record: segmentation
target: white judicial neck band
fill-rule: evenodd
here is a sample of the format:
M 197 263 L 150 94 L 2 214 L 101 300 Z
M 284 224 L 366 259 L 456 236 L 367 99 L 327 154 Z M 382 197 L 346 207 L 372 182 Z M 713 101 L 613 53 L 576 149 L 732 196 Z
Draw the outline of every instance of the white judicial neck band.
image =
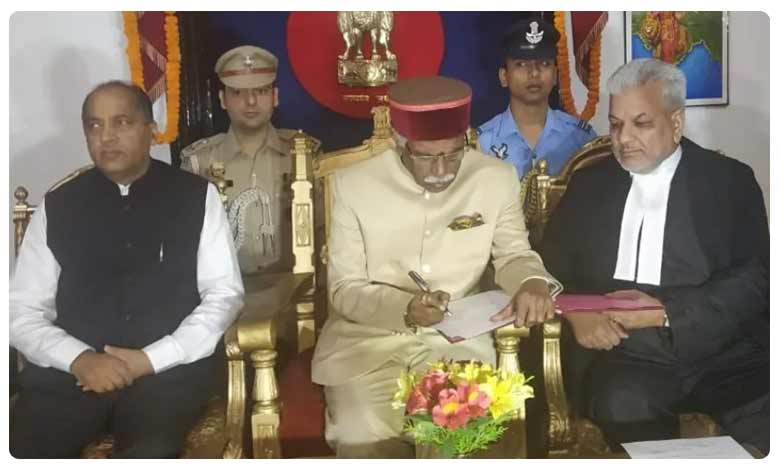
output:
M 633 281 L 643 284 L 660 285 L 666 215 L 671 181 L 681 158 L 682 152 L 680 145 L 656 168 L 648 174 L 632 174 L 632 184 L 627 196 L 622 221 L 614 279 Z

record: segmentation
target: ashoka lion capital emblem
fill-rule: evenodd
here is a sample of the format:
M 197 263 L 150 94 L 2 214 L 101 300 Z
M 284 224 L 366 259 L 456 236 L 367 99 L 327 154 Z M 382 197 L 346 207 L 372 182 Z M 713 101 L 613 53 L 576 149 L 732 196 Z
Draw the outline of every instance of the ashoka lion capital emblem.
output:
M 393 13 L 386 11 L 361 11 L 357 12 L 338 12 L 337 22 L 345 44 L 345 52 L 338 57 L 338 83 L 350 86 L 362 86 L 375 87 L 395 82 L 397 78 L 397 60 L 390 47 L 390 37 L 393 27 Z M 372 50 L 370 59 L 365 59 L 362 49 L 364 33 L 370 33 Z M 384 59 L 380 54 L 379 45 L 384 48 Z M 355 58 L 350 60 L 353 49 Z

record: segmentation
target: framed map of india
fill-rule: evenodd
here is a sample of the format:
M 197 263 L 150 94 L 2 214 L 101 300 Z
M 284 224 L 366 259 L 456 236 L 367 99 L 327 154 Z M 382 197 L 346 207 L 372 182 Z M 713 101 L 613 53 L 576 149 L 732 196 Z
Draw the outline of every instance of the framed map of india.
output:
M 687 11 L 683 12 L 663 11 L 634 11 L 625 13 L 626 61 L 638 58 L 656 58 L 675 65 L 684 72 L 687 82 L 687 105 L 699 105 L 728 104 L 728 12 L 704 11 Z

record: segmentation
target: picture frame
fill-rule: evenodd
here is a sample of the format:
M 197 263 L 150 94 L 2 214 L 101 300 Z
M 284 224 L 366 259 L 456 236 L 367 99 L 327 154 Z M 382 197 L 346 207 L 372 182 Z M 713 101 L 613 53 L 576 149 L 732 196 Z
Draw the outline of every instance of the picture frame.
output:
M 687 81 L 686 106 L 713 105 L 728 105 L 728 12 L 708 11 L 663 12 L 659 11 L 626 11 L 625 16 L 625 56 L 626 62 L 636 59 L 654 57 L 675 65 L 684 72 Z

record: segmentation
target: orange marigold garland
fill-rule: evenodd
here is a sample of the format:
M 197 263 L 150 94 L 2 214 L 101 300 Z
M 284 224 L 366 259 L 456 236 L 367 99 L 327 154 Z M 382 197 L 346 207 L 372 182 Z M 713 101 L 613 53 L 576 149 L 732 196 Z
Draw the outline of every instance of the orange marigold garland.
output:
M 144 87 L 143 80 L 143 67 L 141 59 L 141 55 L 140 38 L 138 28 L 138 20 L 136 12 L 122 12 L 125 33 L 128 43 L 126 51 L 131 74 L 131 79 L 134 84 Z
M 589 73 L 586 85 L 588 90 L 587 101 L 582 113 L 578 113 L 571 90 L 571 77 L 570 73 L 568 45 L 565 24 L 565 12 L 557 11 L 554 14 L 554 24 L 560 35 L 558 46 L 557 62 L 558 66 L 560 95 L 563 107 L 566 112 L 583 120 L 588 121 L 594 116 L 599 97 L 601 57 L 601 34 L 597 35 L 589 52 Z
M 175 140 L 178 136 L 178 129 L 180 105 L 180 81 L 181 55 L 179 45 L 180 41 L 178 23 L 178 19 L 175 12 L 165 12 L 165 33 L 167 56 L 166 69 L 165 73 L 166 79 L 166 115 L 167 115 L 165 132 L 155 136 L 155 140 L 159 143 L 169 143 Z
M 178 136 L 178 127 L 180 107 L 180 78 L 181 62 L 180 41 L 178 25 L 178 19 L 175 12 L 165 12 L 165 21 L 164 25 L 166 48 L 166 64 L 165 71 L 166 93 L 166 124 L 164 132 L 155 134 L 155 142 L 160 144 L 173 142 Z M 122 12 L 125 34 L 128 40 L 127 55 L 131 73 L 131 79 L 133 83 L 145 89 L 143 78 L 143 67 L 141 59 L 141 51 L 140 36 L 138 30 L 138 17 L 136 12 Z

